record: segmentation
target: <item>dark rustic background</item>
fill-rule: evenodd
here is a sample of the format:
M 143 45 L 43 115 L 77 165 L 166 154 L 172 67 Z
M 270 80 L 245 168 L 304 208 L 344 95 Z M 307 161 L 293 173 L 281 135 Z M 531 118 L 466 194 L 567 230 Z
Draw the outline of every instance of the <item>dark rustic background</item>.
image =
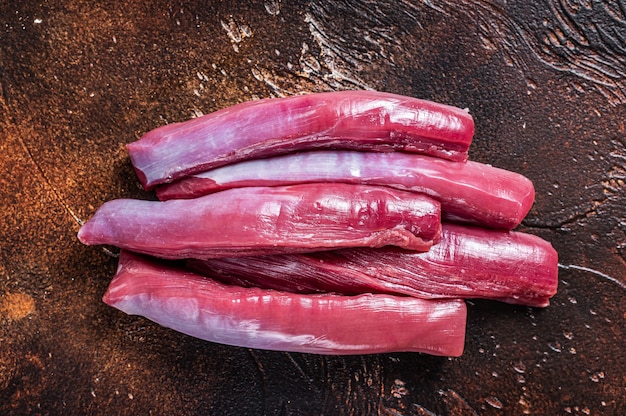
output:
M 626 1 L 425 0 L 421 1 L 264 1 L 245 6 L 235 1 L 24 1 L 0 1 L 0 384 L 0 414 L 369 415 L 626 414 L 625 312 L 626 286 L 626 137 Z M 217 345 L 193 339 L 107 307 L 100 300 L 116 266 L 116 259 L 100 247 L 82 247 L 75 237 L 79 226 L 106 200 L 119 197 L 153 198 L 138 187 L 124 145 L 158 126 L 256 98 L 355 88 L 369 88 L 429 99 L 470 109 L 477 127 L 471 158 L 519 172 L 534 180 L 538 200 L 521 228 L 551 241 L 560 254 L 560 290 L 549 309 L 541 310 L 484 302 L 470 302 L 466 352 L 461 358 L 451 359 L 412 354 L 339 357 L 269 352 Z

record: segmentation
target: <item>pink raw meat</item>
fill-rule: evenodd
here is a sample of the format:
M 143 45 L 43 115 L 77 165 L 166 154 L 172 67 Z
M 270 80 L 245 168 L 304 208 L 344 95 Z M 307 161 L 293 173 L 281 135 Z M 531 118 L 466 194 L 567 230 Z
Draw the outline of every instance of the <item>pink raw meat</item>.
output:
M 548 307 L 550 298 L 556 293 L 558 282 L 558 257 L 550 243 L 536 236 L 524 233 L 489 230 L 444 223 L 440 241 L 427 252 L 419 253 L 390 248 L 376 249 L 348 249 L 317 253 L 187 261 L 187 266 L 193 270 L 232 284 L 263 287 L 302 293 L 331 292 L 354 294 L 367 292 L 400 294 L 426 298 L 484 298 L 537 307 Z
M 186 177 L 176 182 L 157 187 L 158 199 L 191 198 L 230 188 L 250 186 L 273 186 L 317 182 L 331 182 L 354 183 L 385 186 L 427 194 L 442 203 L 442 215 L 445 219 L 473 223 L 493 228 L 512 229 L 519 225 L 530 209 L 534 201 L 534 187 L 530 180 L 519 174 L 472 161 L 455 162 L 427 156 L 396 152 L 382 153 L 339 151 L 314 151 L 239 162 Z
M 194 337 L 218 343 L 251 348 L 321 354 L 366 354 L 402 351 L 448 356 L 460 356 L 463 352 L 466 321 L 466 308 L 463 300 L 427 300 L 389 295 L 366 294 L 357 296 L 344 296 L 331 294 L 305 295 L 255 288 L 245 288 L 223 284 L 156 260 L 122 251 L 117 273 L 103 298 L 104 302 L 128 314 L 143 316 L 164 326 Z
M 131 161 L 142 184 L 147 190 L 159 184 L 171 182 L 187 175 L 246 159 L 277 155 L 305 149 L 324 148 L 336 148 L 381 151 L 399 150 L 422 153 L 453 160 L 465 161 L 474 131 L 474 123 L 469 113 L 458 108 L 409 97 L 373 91 L 342 91 L 245 102 L 184 122 L 162 126 L 143 135 L 139 140 L 128 145 Z
M 378 247 L 393 245 L 414 250 L 427 250 L 438 240 L 441 228 L 439 203 L 426 196 L 384 187 L 340 184 L 306 184 L 282 187 L 265 187 L 233 189 L 190 200 L 150 201 L 122 199 L 107 202 L 99 208 L 93 218 L 81 227 L 77 237 L 86 245 L 105 244 L 164 258 L 205 258 L 315 251 L 346 247 Z

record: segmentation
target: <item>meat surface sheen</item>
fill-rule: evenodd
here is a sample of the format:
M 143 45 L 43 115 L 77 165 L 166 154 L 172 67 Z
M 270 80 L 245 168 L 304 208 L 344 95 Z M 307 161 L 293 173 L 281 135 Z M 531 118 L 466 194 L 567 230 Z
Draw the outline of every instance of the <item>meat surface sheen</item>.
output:
M 549 300 L 556 292 L 558 284 L 558 255 L 549 242 L 530 234 L 489 230 L 444 223 L 440 242 L 423 254 L 390 248 L 376 249 L 347 249 L 320 253 L 215 259 L 203 261 L 188 261 L 187 266 L 191 269 L 229 283 L 244 286 L 256 286 L 300 293 L 335 292 L 345 294 L 354 294 L 366 292 L 399 294 L 425 298 L 483 298 L 536 307 L 549 306 Z
M 465 161 L 474 132 L 474 122 L 468 112 L 454 107 L 409 97 L 374 91 L 341 91 L 252 101 L 239 104 L 193 119 L 156 128 L 127 146 L 132 164 L 143 186 L 148 189 L 162 183 L 168 183 L 190 174 L 242 160 L 277 155 L 306 149 L 325 148 L 336 148 L 381 151 L 395 150 L 422 153 L 457 161 Z
M 120 199 L 107 202 L 99 208 L 93 218 L 81 227 L 78 234 L 80 241 L 87 245 L 103 244 L 164 258 L 212 258 L 217 257 L 317 251 L 346 247 L 378 247 L 393 245 L 413 250 L 427 250 L 439 239 L 441 228 L 439 203 L 427 196 L 383 187 L 341 184 L 304 184 L 284 187 L 262 187 L 233 189 L 190 200 L 150 201 Z
M 321 354 L 368 354 L 404 351 L 446 356 L 460 356 L 463 351 L 466 321 L 466 308 L 463 300 L 428 300 L 389 295 L 367 294 L 357 296 L 321 295 L 305 295 L 255 288 L 245 288 L 223 284 L 153 259 L 122 251 L 117 272 L 103 298 L 104 302 L 128 314 L 143 316 L 159 324 L 194 337 L 218 343 L 251 348 Z
M 425 193 L 442 203 L 442 216 L 446 219 L 478 224 L 491 228 L 512 229 L 519 225 L 532 206 L 535 194 L 532 182 L 523 175 L 476 162 L 457 162 L 421 155 L 396 152 L 381 153 L 369 152 L 323 150 L 297 153 L 269 158 L 244 161 L 191 175 L 173 183 L 160 186 L 155 190 L 160 200 L 183 198 L 192 198 L 230 188 L 250 186 L 276 186 L 314 182 L 355 183 L 386 186 L 409 191 Z

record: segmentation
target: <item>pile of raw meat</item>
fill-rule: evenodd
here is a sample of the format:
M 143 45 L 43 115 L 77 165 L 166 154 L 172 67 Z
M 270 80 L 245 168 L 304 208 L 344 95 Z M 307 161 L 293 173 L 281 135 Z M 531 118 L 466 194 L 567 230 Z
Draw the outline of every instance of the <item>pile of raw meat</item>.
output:
M 141 315 L 162 325 L 204 340 L 245 347 L 325 354 L 357 354 L 412 351 L 451 356 L 463 353 L 466 319 L 465 299 L 481 298 L 545 308 L 557 289 L 557 254 L 549 243 L 535 236 L 514 231 L 535 201 L 533 183 L 519 174 L 466 160 L 475 125 L 468 111 L 409 97 L 370 91 L 344 91 L 247 102 L 185 122 L 159 127 L 128 146 L 131 161 L 145 190 L 155 189 L 160 201 L 122 199 L 106 202 L 78 232 L 82 243 L 111 245 L 121 248 L 118 270 L 103 298 L 106 303 L 129 314 Z

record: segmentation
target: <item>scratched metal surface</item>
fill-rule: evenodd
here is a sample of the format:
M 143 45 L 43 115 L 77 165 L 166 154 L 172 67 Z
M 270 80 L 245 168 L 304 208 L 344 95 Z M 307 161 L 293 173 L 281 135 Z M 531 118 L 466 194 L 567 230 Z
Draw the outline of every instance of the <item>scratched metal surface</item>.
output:
M 422 415 L 573 414 L 609 415 L 626 414 L 625 312 L 626 196 L 626 5 L 625 1 L 382 1 L 292 2 L 271 0 L 244 7 L 237 2 L 163 1 L 138 2 L 36 1 L 0 1 L 0 166 L 0 414 L 23 414 Z M 537 310 L 485 302 L 470 303 L 466 350 L 462 358 L 450 359 L 411 354 L 334 357 L 267 352 L 210 344 L 169 331 L 140 318 L 125 316 L 100 302 L 117 262 L 101 248 L 82 247 L 75 238 L 79 222 L 88 219 L 100 204 L 115 197 L 151 198 L 139 189 L 123 146 L 152 128 L 254 98 L 350 88 L 379 89 L 469 108 L 478 124 L 471 158 L 525 174 L 535 182 L 538 200 L 521 228 L 550 240 L 560 253 L 560 290 L 549 309 Z

